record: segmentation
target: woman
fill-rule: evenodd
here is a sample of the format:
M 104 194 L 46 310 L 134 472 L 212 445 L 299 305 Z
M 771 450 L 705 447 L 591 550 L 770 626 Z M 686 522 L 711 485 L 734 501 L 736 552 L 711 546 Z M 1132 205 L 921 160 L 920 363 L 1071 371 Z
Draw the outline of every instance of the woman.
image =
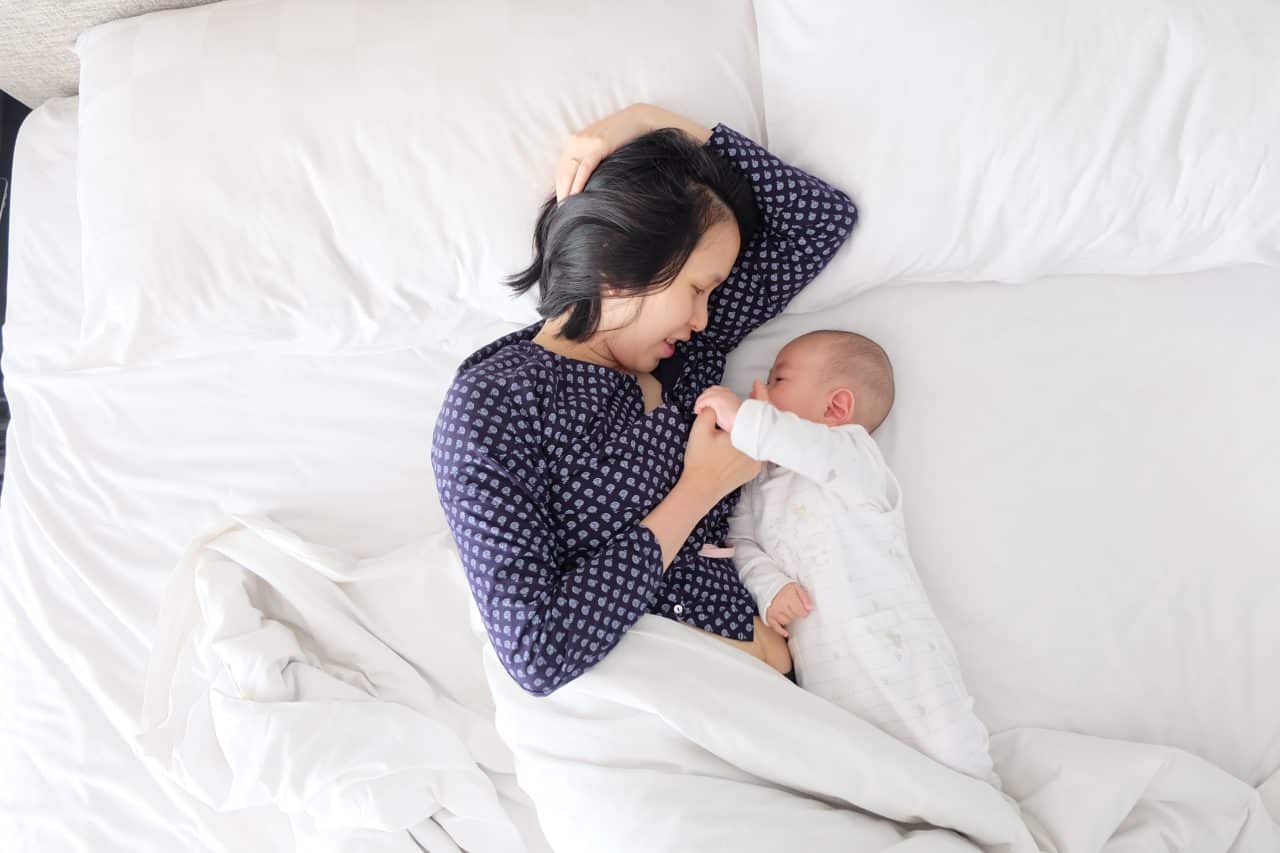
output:
M 445 400 L 433 440 L 432 460 L 443 507 L 494 650 L 505 669 L 524 690 L 546 696 L 602 660 L 643 613 L 659 614 L 721 637 L 785 673 L 791 667 L 784 640 L 764 627 L 722 544 L 738 489 L 758 472 L 758 463 L 738 452 L 708 410 L 695 419 L 692 404 L 703 390 L 720 381 L 726 356 L 749 332 L 777 314 L 820 271 L 847 237 L 857 213 L 847 195 L 776 159 L 755 143 L 722 125 L 712 130 L 652 105 L 636 104 L 571 137 L 556 172 L 556 195 L 544 205 L 536 225 L 534 263 L 509 282 L 518 293 L 539 284 L 541 322 L 497 340 L 464 361 Z

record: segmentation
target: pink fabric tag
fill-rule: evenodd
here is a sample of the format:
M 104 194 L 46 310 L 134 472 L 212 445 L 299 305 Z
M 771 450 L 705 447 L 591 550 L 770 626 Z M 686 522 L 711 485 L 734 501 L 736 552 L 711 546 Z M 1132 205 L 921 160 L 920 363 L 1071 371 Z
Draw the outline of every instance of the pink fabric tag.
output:
M 724 558 L 731 558 L 735 552 L 735 547 L 731 546 L 727 547 L 721 547 L 712 545 L 708 543 L 702 546 L 699 552 L 700 556 L 717 559 Z

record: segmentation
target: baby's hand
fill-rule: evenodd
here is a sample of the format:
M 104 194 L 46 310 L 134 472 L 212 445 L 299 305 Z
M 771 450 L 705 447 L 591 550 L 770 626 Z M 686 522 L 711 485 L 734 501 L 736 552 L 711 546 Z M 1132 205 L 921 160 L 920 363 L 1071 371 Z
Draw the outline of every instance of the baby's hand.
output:
M 788 625 L 795 620 L 806 616 L 813 608 L 812 601 L 807 592 L 796 581 L 785 585 L 776 595 L 766 611 L 766 620 L 769 626 L 784 638 L 789 638 Z
M 694 409 L 695 414 L 701 413 L 704 409 L 709 408 L 715 412 L 717 425 L 727 432 L 732 432 L 737 413 L 741 405 L 741 399 L 726 387 L 717 385 L 709 388 L 700 395 L 695 402 Z

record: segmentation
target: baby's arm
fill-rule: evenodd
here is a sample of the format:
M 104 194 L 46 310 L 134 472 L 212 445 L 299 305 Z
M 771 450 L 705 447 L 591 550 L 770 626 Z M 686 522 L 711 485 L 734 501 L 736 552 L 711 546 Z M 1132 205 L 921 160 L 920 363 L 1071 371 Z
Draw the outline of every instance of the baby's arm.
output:
M 755 538 L 752 507 L 754 503 L 753 489 L 749 486 L 742 491 L 741 497 L 729 521 L 728 539 L 735 549 L 733 560 L 743 583 L 756 601 L 759 612 L 763 618 L 778 592 L 794 579 L 787 576 L 780 565 L 763 550 Z
M 873 441 L 863 428 L 832 428 L 780 410 L 761 400 L 743 400 L 737 412 L 731 435 L 733 443 L 740 451 L 758 460 L 772 462 L 820 484 L 830 484 L 838 479 L 859 485 L 864 493 L 871 495 L 883 494 L 885 487 L 883 469 L 874 450 L 869 446 Z

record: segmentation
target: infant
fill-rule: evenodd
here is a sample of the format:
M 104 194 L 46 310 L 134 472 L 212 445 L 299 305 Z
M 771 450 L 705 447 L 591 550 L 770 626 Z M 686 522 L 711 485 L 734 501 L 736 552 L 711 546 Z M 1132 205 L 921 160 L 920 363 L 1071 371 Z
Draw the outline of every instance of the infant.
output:
M 750 399 L 742 400 L 721 385 L 710 388 L 696 401 L 696 411 L 711 408 L 739 451 L 765 463 L 760 475 L 744 488 L 728 532 L 736 566 L 768 626 L 788 638 L 798 684 L 861 717 L 945 765 L 1000 787 L 990 755 L 988 731 L 974 713 L 953 647 L 928 602 L 907 547 L 900 489 L 871 434 L 887 416 L 895 396 L 892 367 L 882 347 L 864 336 L 844 331 L 819 331 L 794 339 L 779 352 L 765 384 L 755 382 Z

